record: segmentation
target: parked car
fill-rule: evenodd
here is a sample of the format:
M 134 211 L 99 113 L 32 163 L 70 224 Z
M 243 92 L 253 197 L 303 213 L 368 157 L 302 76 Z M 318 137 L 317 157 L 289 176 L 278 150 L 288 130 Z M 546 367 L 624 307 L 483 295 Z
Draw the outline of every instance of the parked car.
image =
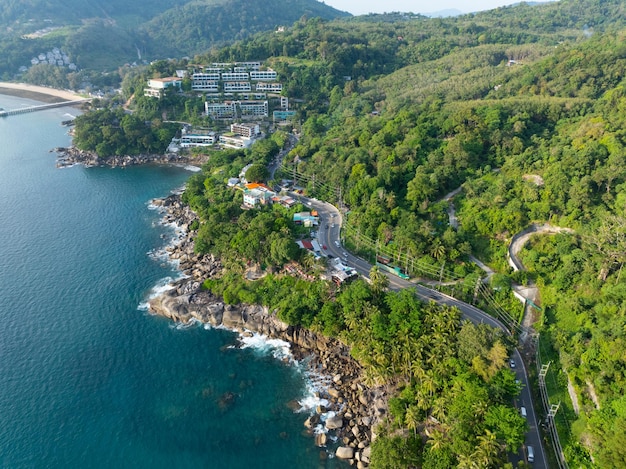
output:
M 526 418 L 527 416 L 527 412 L 525 407 L 523 406 L 521 406 L 520 409 L 520 413 L 522 417 Z
M 510 367 L 512 368 L 516 368 L 516 364 L 514 360 L 512 358 L 510 361 Z

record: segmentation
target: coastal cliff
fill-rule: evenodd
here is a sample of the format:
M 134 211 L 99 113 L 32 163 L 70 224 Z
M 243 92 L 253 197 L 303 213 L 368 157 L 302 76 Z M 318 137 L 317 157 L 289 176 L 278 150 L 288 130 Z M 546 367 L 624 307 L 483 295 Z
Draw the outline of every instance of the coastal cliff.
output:
M 150 311 L 177 322 L 186 323 L 196 321 L 216 327 L 223 327 L 243 334 L 258 333 L 271 338 L 284 340 L 290 343 L 293 356 L 297 360 L 306 360 L 312 372 L 328 377 L 329 386 L 318 396 L 327 400 L 328 406 L 318 406 L 305 423 L 312 436 L 316 427 L 321 426 L 338 438 L 339 446 L 335 452 L 336 457 L 348 460 L 357 467 L 364 468 L 368 466 L 371 451 L 370 445 L 375 436 L 372 431 L 375 425 L 385 417 L 387 412 L 387 391 L 385 387 L 369 388 L 363 384 L 361 367 L 350 355 L 349 348 L 337 339 L 329 338 L 302 327 L 288 325 L 277 317 L 276 312 L 259 305 L 228 305 L 220 298 L 201 288 L 201 281 L 221 274 L 222 267 L 220 261 L 211 255 L 198 256 L 194 251 L 193 234 L 188 229 L 197 216 L 180 200 L 180 195 L 175 194 L 152 202 L 164 211 L 163 222 L 181 228 L 183 233 L 176 244 L 168 248 L 170 258 L 177 261 L 185 277 L 172 283 L 171 289 L 150 301 Z M 328 440 L 327 433 L 315 432 L 315 444 L 324 448 Z

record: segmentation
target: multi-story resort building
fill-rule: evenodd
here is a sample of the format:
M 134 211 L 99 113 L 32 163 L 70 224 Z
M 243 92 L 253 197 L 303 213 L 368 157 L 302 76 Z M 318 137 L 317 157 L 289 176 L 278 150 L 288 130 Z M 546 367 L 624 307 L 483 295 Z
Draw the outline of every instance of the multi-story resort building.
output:
M 258 82 L 260 83 L 256 83 L 255 87 L 256 91 L 279 93 L 282 91 L 282 84 L 280 83 L 274 83 Z
M 218 141 L 218 137 L 216 132 L 212 131 L 204 132 L 199 132 L 195 131 L 191 133 L 183 133 L 180 139 L 179 144 L 180 148 L 185 148 L 203 146 L 212 146 Z
M 241 111 L 241 116 L 258 117 L 269 117 L 269 108 L 268 101 L 242 101 L 238 104 Z
M 221 79 L 224 81 L 247 81 L 251 78 L 248 72 L 222 72 L 221 75 Z
M 253 118 L 268 117 L 269 115 L 269 109 L 268 101 L 226 101 L 222 103 L 217 103 L 205 102 L 205 111 L 207 115 L 213 118 L 226 118 L 249 117 Z
M 223 87 L 224 93 L 231 93 L 248 92 L 252 90 L 250 82 L 246 81 L 242 82 L 224 82 Z
M 258 124 L 244 123 L 235 123 L 230 125 L 230 132 L 219 136 L 219 143 L 224 147 L 237 149 L 250 147 L 249 146 L 253 143 L 261 136 L 260 128 Z
M 230 127 L 232 133 L 248 138 L 252 138 L 258 136 L 260 133 L 260 128 L 258 124 L 246 123 L 233 123 Z
M 180 89 L 182 85 L 182 79 L 178 77 L 168 77 L 166 78 L 156 78 L 148 80 L 148 87 L 144 91 L 144 95 L 154 97 L 160 98 L 163 94 L 167 88 L 174 87 Z
M 222 118 L 233 118 L 237 116 L 237 111 L 235 102 L 231 101 L 227 101 L 222 103 L 215 103 L 205 102 L 205 112 L 209 117 L 221 119 Z
M 250 72 L 250 80 L 257 81 L 273 81 L 277 79 L 277 72 L 273 70 L 269 69 L 267 70 L 256 70 Z

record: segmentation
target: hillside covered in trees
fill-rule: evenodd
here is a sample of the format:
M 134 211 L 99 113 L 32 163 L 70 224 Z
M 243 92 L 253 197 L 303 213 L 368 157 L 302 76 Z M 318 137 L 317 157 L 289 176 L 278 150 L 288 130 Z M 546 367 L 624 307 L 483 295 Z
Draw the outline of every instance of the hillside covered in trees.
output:
M 542 361 L 552 363 L 548 381 L 551 402 L 562 402 L 556 419 L 566 459 L 571 467 L 615 468 L 626 465 L 626 276 L 622 272 L 626 254 L 626 7 L 620 0 L 565 0 L 537 6 L 523 4 L 456 18 L 432 19 L 400 14 L 374 15 L 330 21 L 311 19 L 298 21 L 281 34 L 262 33 L 224 48 L 207 50 L 193 59 L 198 62 L 265 59 L 284 81 L 283 94 L 296 102 L 301 139 L 285 160 L 286 175 L 297 171 L 310 193 L 348 208 L 346 245 L 365 257 L 373 257 L 375 247 L 392 258 L 407 260 L 406 268 L 413 277 L 455 280 L 442 290 L 471 301 L 479 270 L 470 259 L 471 254 L 498 272 L 489 281 L 494 300 L 518 319 L 521 306 L 512 296 L 512 284 L 535 283 L 541 294 L 534 324 Z M 470 467 L 473 448 L 494 446 L 481 467 L 502 467 L 503 434 L 481 417 L 478 434 L 467 434 L 462 406 L 470 396 L 496 396 L 491 379 L 507 380 L 497 365 L 505 340 L 482 332 L 464 332 L 474 338 L 461 345 L 463 326 L 452 319 L 437 332 L 451 343 L 442 363 L 436 358 L 417 373 L 401 371 L 403 351 L 392 346 L 401 336 L 430 344 L 433 323 L 428 309 L 404 305 L 422 329 L 413 331 L 411 317 L 398 324 L 394 311 L 400 298 L 378 296 L 357 283 L 320 309 L 304 294 L 299 304 L 285 292 L 305 287 L 266 285 L 259 290 L 231 281 L 207 285 L 233 301 L 281 302 L 287 322 L 306 325 L 351 342 L 356 357 L 371 367 L 373 376 L 401 383 L 387 431 L 389 445 L 378 454 L 393 454 L 393 448 L 412 448 L 417 458 L 404 461 L 399 466 Z M 222 174 L 210 171 L 191 180 L 186 200 L 206 216 L 198 232 L 201 249 L 250 258 L 258 253 L 236 251 L 258 243 L 263 262 L 279 264 L 296 255 L 262 242 L 265 238 L 282 246 L 287 230 L 281 214 L 263 214 L 261 221 L 242 216 L 238 237 L 232 241 L 219 237 L 215 227 L 233 219 L 236 205 L 219 187 L 219 178 L 236 173 L 247 163 L 246 156 L 221 156 L 213 160 L 228 169 Z M 507 264 L 507 247 L 513 235 L 533 223 L 547 223 L 569 229 L 571 233 L 534 237 L 520 255 L 527 271 L 513 272 Z M 126 81 L 127 99 L 147 76 L 165 75 L 184 61 L 155 64 Z M 180 98 L 180 104 L 162 103 L 188 118 L 201 98 Z M 159 116 L 163 109 L 151 109 L 139 98 L 136 111 L 144 122 Z M 450 201 L 443 198 L 458 188 L 453 200 L 459 227 L 450 226 Z M 511 420 L 503 409 L 488 422 Z M 267 236 L 245 238 L 248 227 Z M 351 316 L 344 304 L 363 306 Z M 311 292 L 330 299 L 321 286 Z M 471 341 L 482 344 L 479 350 L 467 350 Z M 272 225 L 286 230 L 270 237 Z M 362 337 L 350 322 L 362 324 Z M 446 378 L 432 384 L 432 374 Z M 395 467 L 388 461 L 380 461 L 380 467 Z M 514 397 L 514 388 L 501 396 Z
M 39 63 L 27 74 L 20 67 L 31 68 L 31 59 L 54 48 L 61 49 L 80 70 L 102 72 L 114 71 L 125 63 L 150 61 L 162 58 L 190 56 L 214 47 L 219 47 L 262 31 L 274 30 L 280 26 L 287 26 L 303 17 L 318 17 L 329 19 L 350 16 L 316 0 L 270 0 L 266 1 L 220 0 L 208 0 L 201 2 L 182 0 L 158 0 L 150 2 L 115 0 L 97 3 L 83 0 L 56 2 L 37 0 L 27 2 L 6 0 L 0 12 L 0 54 L 4 58 L 0 65 L 0 77 L 8 81 L 19 75 L 27 81 L 58 87 L 57 83 L 44 82 L 45 76 L 50 75 L 49 80 L 64 70 L 56 70 L 57 64 Z M 75 82 L 66 79 L 65 87 Z

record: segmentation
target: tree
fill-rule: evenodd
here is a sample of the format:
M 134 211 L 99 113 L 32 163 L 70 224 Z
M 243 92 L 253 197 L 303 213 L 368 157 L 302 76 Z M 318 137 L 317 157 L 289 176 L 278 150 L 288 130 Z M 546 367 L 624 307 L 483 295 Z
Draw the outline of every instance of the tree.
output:
M 267 170 L 266 166 L 259 164 L 254 164 L 245 172 L 245 177 L 248 182 L 255 183 L 261 183 L 266 181 L 269 176 L 268 170 Z
M 389 280 L 387 276 L 381 272 L 377 266 L 373 266 L 369 272 L 369 279 L 370 277 L 372 291 L 377 298 L 389 285 Z
M 490 432 L 489 435 L 506 445 L 509 451 L 514 452 L 523 444 L 526 433 L 528 429 L 528 424 L 525 418 L 521 416 L 517 410 L 509 406 L 501 405 L 496 405 L 489 408 L 485 415 L 485 425 L 487 428 L 486 432 Z

